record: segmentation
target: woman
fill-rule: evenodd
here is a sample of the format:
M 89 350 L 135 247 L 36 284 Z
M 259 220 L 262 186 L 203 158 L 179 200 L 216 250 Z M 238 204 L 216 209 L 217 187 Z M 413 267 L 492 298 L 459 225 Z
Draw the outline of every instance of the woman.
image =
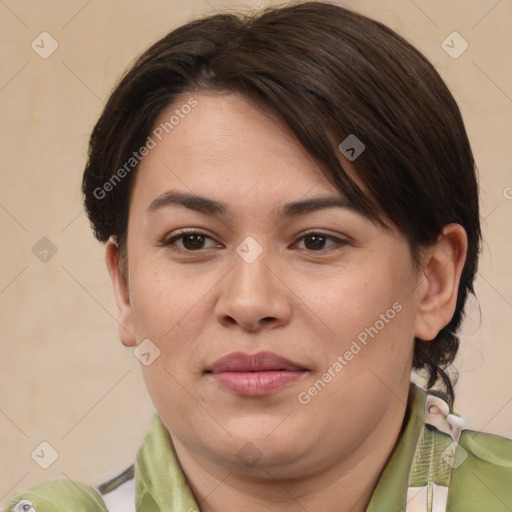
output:
M 82 510 L 193 511 L 294 511 L 507 510 L 512 502 L 512 445 L 508 440 L 464 429 L 461 418 L 451 413 L 454 388 L 445 370 L 458 352 L 457 334 L 468 293 L 472 293 L 480 244 L 478 190 L 471 150 L 457 104 L 431 64 L 395 32 L 363 16 L 331 4 L 309 2 L 244 17 L 217 15 L 181 26 L 151 47 L 135 63 L 112 94 L 92 134 L 83 183 L 86 209 L 97 238 L 106 244 L 106 260 L 116 299 L 116 315 L 120 340 L 135 351 L 157 413 L 132 468 L 98 490 L 70 481 L 46 482 L 16 495 L 7 510 L 69 510 L 71 503 Z M 409 383 L 412 368 L 426 372 L 428 393 Z

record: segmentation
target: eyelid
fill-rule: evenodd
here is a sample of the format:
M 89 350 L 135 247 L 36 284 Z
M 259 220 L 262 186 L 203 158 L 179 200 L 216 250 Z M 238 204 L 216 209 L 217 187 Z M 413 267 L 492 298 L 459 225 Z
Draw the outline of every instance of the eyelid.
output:
M 177 246 L 176 242 L 184 237 L 188 235 L 199 235 L 214 241 L 217 246 L 222 245 L 214 239 L 215 238 L 210 235 L 199 228 L 184 228 L 172 233 L 172 235 L 166 235 L 160 243 L 163 247 L 175 248 L 177 251 L 193 253 L 200 253 L 205 250 L 210 249 L 210 247 L 201 249 L 194 251 L 183 249 Z
M 326 237 L 335 238 L 341 241 L 348 241 L 341 237 L 344 237 L 344 235 L 338 234 L 333 234 L 329 232 L 322 229 L 318 229 L 312 228 L 300 233 L 299 238 L 310 235 L 318 234 Z
M 177 237 L 181 235 L 193 234 L 197 234 L 210 237 L 211 239 L 212 237 L 205 232 L 200 228 L 183 228 L 171 233 L 173 234 L 168 234 L 164 237 L 164 241 Z

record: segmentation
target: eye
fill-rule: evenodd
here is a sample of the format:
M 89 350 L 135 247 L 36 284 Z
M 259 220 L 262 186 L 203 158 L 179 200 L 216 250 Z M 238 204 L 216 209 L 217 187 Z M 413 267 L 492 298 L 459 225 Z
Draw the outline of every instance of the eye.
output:
M 306 250 L 318 252 L 333 248 L 333 247 L 342 246 L 346 245 L 348 242 L 323 232 L 311 232 L 306 234 L 299 238 L 299 242 L 304 241 L 304 247 L 298 247 L 301 249 L 305 248 Z
M 178 250 L 190 252 L 204 250 L 213 247 L 222 247 L 213 240 L 213 239 L 204 233 L 192 231 L 188 231 L 179 233 L 163 241 L 161 245 L 168 246 L 173 246 Z M 205 245 L 210 241 L 209 247 Z
M 223 247 L 212 238 L 204 233 L 196 231 L 182 231 L 162 241 L 162 245 L 167 246 L 179 251 L 186 252 L 197 252 L 212 248 L 219 248 Z M 348 242 L 329 234 L 321 232 L 310 232 L 300 237 L 295 244 L 298 249 L 313 252 L 320 252 L 346 245 Z

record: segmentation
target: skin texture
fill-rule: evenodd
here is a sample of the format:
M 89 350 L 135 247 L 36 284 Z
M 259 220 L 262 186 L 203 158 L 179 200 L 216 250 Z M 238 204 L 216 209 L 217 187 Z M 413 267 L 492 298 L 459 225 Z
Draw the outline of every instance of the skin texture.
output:
M 172 439 L 181 464 L 202 511 L 364 510 L 399 434 L 405 411 L 410 377 L 414 335 L 430 341 L 451 318 L 467 245 L 464 229 L 456 224 L 446 225 L 436 244 L 423 250 L 420 268 L 414 267 L 406 238 L 393 226 L 388 231 L 348 208 L 333 207 L 282 220 L 277 213 L 285 203 L 326 196 L 342 197 L 276 115 L 235 94 L 200 94 L 195 94 L 198 104 L 143 160 L 137 172 L 130 202 L 127 245 L 127 269 L 119 271 L 118 250 L 113 238 L 106 245 L 106 261 L 114 287 L 119 335 L 124 345 L 133 347 L 148 338 L 160 349 L 160 356 L 149 366 L 141 365 L 148 391 Z M 255 397 L 242 396 L 224 389 L 206 370 L 220 358 L 233 352 L 254 353 L 271 351 L 307 369 L 294 381 L 269 394 Z M 349 349 L 362 331 L 374 325 L 395 303 L 402 307 L 361 349 L 306 405 L 297 400 Z M 153 200 L 170 190 L 200 195 L 225 203 L 227 213 L 210 215 L 175 204 L 146 212 Z M 246 237 L 253 237 L 263 252 L 250 264 L 235 251 Z M 205 235 L 196 250 L 187 238 L 166 246 L 162 243 L 186 227 Z M 339 244 L 328 238 L 316 245 L 304 233 L 311 230 L 333 236 L 345 242 Z M 187 95 L 163 112 L 157 125 L 188 99 Z M 251 465 L 238 455 L 241 449 L 259 459 Z

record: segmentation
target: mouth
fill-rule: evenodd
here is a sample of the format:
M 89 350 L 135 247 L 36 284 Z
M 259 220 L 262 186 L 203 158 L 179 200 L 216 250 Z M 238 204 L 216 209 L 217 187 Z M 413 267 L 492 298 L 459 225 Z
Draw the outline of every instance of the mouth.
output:
M 248 354 L 237 352 L 223 357 L 211 366 L 205 373 L 213 378 L 224 389 L 235 394 L 243 396 L 261 396 L 273 393 L 303 377 L 310 370 L 294 362 L 270 352 L 262 352 L 254 354 Z

